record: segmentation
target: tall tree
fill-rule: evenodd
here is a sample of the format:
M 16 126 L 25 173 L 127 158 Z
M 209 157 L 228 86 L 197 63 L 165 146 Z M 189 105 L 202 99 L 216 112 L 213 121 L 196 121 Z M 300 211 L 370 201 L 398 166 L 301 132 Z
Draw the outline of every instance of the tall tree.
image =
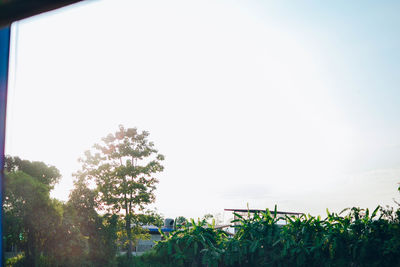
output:
M 124 218 L 126 235 L 129 241 L 128 250 L 128 257 L 130 257 L 132 252 L 133 231 L 132 224 L 134 218 L 137 218 L 137 214 L 143 212 L 146 206 L 155 200 L 154 190 L 158 181 L 153 175 L 163 170 L 161 162 L 165 158 L 154 147 L 154 143 L 148 141 L 149 132 L 143 131 L 139 133 L 136 128 L 125 128 L 120 125 L 118 131 L 103 138 L 101 143 L 93 146 L 94 152 L 86 151 L 84 157 L 80 160 L 82 164 L 82 169 L 75 175 L 79 180 L 84 178 L 95 182 L 99 200 L 103 208 L 114 213 L 122 213 Z
M 17 157 L 6 157 L 5 174 L 5 195 L 3 209 L 5 216 L 5 230 L 4 235 L 7 246 L 18 246 L 24 250 L 27 264 L 34 267 L 38 264 L 39 256 L 48 252 L 49 245 L 61 221 L 62 213 L 62 207 L 55 201 L 50 198 L 50 190 L 60 177 L 59 171 L 55 167 L 47 165 L 41 162 L 31 162 L 26 160 L 22 160 Z

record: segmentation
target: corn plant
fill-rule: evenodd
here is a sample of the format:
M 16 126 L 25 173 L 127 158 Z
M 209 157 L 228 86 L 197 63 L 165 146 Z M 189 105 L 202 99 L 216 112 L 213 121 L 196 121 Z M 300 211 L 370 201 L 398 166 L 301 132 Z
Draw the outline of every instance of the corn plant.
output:
M 272 266 L 345 266 L 400 266 L 400 210 L 377 208 L 371 213 L 368 209 L 353 208 L 344 210 L 340 214 L 327 212 L 326 218 L 316 217 L 309 215 L 294 217 L 286 216 L 286 225 L 278 225 L 278 220 L 276 208 L 272 213 L 268 210 L 245 217 L 235 213 L 237 219 L 231 222 L 235 223 L 236 233 L 231 239 L 224 232 L 203 221 L 193 221 L 168 235 L 164 235 L 164 240 L 159 242 L 148 258 L 149 266 L 198 266 L 217 267 Z
M 233 223 L 240 223 L 234 226 L 237 228 L 234 238 L 225 241 L 224 246 L 226 252 L 224 256 L 224 263 L 228 266 L 262 266 L 275 264 L 278 258 L 277 251 L 279 251 L 279 246 L 280 228 L 277 223 L 281 218 L 277 218 L 276 207 L 273 215 L 268 209 L 264 212 L 256 213 L 252 216 L 249 214 L 248 218 L 245 218 L 239 214 L 235 213 L 235 215 L 238 219 L 234 220 Z
M 218 263 L 225 251 L 221 248 L 221 244 L 227 237 L 224 231 L 214 228 L 214 225 L 207 224 L 206 220 L 196 222 L 192 219 L 190 224 L 185 225 L 181 228 L 168 235 L 163 234 L 164 239 L 156 244 L 155 249 L 160 256 L 162 258 L 167 262 L 176 264 L 176 266 L 218 266 Z

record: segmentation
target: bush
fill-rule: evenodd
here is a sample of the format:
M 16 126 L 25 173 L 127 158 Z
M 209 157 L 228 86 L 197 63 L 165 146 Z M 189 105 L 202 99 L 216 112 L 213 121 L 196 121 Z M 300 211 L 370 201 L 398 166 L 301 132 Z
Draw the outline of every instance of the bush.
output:
M 24 267 L 29 266 L 29 264 L 23 254 L 20 254 L 20 255 L 10 258 L 6 259 L 6 264 L 4 264 L 8 267 Z M 50 260 L 49 258 L 42 255 L 43 256 L 40 256 L 37 267 L 51 267 L 56 266 L 54 262 L 55 261 Z
M 23 254 L 20 254 L 16 256 L 11 258 L 6 259 L 5 264 L 8 267 L 20 267 L 24 266 L 24 260 L 25 258 Z

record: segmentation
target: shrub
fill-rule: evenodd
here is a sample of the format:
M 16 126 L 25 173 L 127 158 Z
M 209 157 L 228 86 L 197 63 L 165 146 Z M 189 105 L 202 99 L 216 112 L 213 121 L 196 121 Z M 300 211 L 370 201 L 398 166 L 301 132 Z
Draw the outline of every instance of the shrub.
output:
M 24 260 L 25 258 L 23 254 L 20 254 L 16 256 L 11 258 L 6 259 L 5 264 L 8 267 L 19 267 L 24 266 Z

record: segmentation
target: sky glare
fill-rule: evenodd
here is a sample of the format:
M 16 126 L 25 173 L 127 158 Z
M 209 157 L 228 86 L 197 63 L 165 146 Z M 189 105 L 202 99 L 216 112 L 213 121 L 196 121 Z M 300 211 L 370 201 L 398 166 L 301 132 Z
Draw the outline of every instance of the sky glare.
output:
M 396 12 L 399 8 L 398 2 L 348 1 L 323 2 L 311 1 L 292 3 L 280 1 L 121 1 L 103 0 L 86 2 L 15 23 L 12 27 L 12 38 L 6 144 L 6 153 L 30 160 L 39 160 L 58 167 L 64 177 L 51 195 L 66 201 L 72 186 L 72 173 L 79 169 L 78 158 L 95 143 L 108 133 L 116 131 L 119 124 L 150 132 L 150 139 L 166 158 L 164 172 L 160 174 L 155 206 L 165 216 L 199 217 L 206 213 L 220 213 L 226 208 L 273 208 L 277 203 L 278 209 L 324 215 L 326 207 L 337 212 L 352 205 L 373 208 L 377 205 L 394 205 L 393 198 L 398 198 L 397 188 L 400 174 L 400 113 L 399 38 L 400 19 Z

